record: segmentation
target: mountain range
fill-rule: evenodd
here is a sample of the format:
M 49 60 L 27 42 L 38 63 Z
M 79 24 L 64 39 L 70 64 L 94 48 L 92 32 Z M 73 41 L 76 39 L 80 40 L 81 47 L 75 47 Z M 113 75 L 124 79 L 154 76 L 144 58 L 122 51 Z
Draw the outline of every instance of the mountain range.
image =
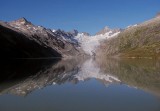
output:
M 74 40 L 75 33 L 69 32 L 65 32 L 61 30 L 57 30 L 53 32 L 51 29 L 47 29 L 41 26 L 36 26 L 31 23 L 24 18 L 23 18 L 10 22 L 0 22 L 0 31 L 1 29 L 0 38 L 0 48 L 2 52 L 0 56 L 2 57 L 13 58 L 32 58 L 51 57 L 56 57 L 60 58 L 63 57 L 80 56 L 86 53 L 82 50 L 77 40 L 75 38 Z
M 76 30 L 68 32 L 58 29 L 59 30 L 48 29 L 42 26 L 38 26 L 34 25 L 30 22 L 24 18 L 21 18 L 15 21 L 7 22 L 0 21 L 0 47 L 1 53 L 0 57 L 5 58 L 42 58 L 44 57 L 69 58 L 81 56 L 95 55 L 109 57 L 107 56 L 114 57 L 129 57 L 133 58 L 146 57 L 159 57 L 160 53 L 160 18 L 159 14 L 154 18 L 141 24 L 137 24 L 129 26 L 124 29 L 116 28 L 118 29 L 111 29 L 107 26 L 105 27 L 94 35 L 90 35 L 89 33 L 85 32 L 80 33 Z
M 122 29 L 110 29 L 106 27 L 101 31 L 95 35 L 93 36 L 86 32 L 79 33 L 77 30 L 75 30 L 68 32 L 59 29 L 57 30 L 53 30 L 45 28 L 42 26 L 36 26 L 24 18 L 21 18 L 15 21 L 7 22 L 0 21 L 0 27 L 1 31 L 0 36 L 1 36 L 0 41 L 0 46 L 2 53 L 0 56 L 4 58 L 40 58 L 47 57 L 66 58 L 75 57 L 79 56 L 90 55 L 95 51 L 95 49 L 99 44 L 99 40 L 104 40 L 104 39 L 112 37 L 118 34 L 121 30 Z

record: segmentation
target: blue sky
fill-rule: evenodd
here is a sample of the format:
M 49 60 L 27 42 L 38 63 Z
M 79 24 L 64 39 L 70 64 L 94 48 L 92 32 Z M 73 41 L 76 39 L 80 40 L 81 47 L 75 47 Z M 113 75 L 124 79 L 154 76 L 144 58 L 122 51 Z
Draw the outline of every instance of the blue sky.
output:
M 45 26 L 46 28 L 57 29 L 62 29 L 66 31 L 73 30 L 71 29 L 76 29 L 80 31 L 81 32 L 85 31 L 91 33 L 89 34 L 94 34 L 98 31 L 102 29 L 103 27 L 108 26 L 112 28 L 124 28 L 129 25 L 143 22 L 144 21 L 150 19 L 154 17 L 156 13 L 160 11 L 160 0 L 0 0 L 0 20 L 7 21 L 11 21 L 19 18 L 24 17 L 33 23 L 33 24 Z

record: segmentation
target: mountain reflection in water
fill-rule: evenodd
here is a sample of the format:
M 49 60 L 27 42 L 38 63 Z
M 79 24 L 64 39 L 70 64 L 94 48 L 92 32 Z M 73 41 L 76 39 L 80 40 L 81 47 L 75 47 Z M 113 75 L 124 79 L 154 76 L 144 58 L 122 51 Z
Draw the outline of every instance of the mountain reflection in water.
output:
M 121 82 L 130 86 L 133 87 L 145 90 L 146 91 L 148 91 L 160 96 L 160 60 L 148 59 L 110 59 L 104 60 L 98 59 L 96 61 L 99 67 L 101 67 L 101 72 L 105 73 L 109 73 L 117 77 L 121 80 Z
M 101 70 L 96 65 L 95 61 L 91 60 L 93 59 L 86 60 L 82 58 L 81 59 L 77 59 L 61 60 L 61 61 L 49 59 L 43 60 L 19 60 L 3 62 L 7 63 L 11 63 L 9 64 L 2 64 L 1 66 L 3 67 L 1 71 L 1 75 L 4 76 L 1 85 L 0 90 L 1 94 L 9 93 L 12 94 L 23 96 L 25 96 L 31 92 L 36 89 L 40 89 L 48 85 L 61 84 L 63 84 L 67 82 L 70 82 L 74 84 L 78 83 L 80 81 L 86 81 L 94 78 L 106 85 L 113 83 L 120 83 L 120 80 L 114 76 L 110 74 L 102 73 L 98 72 Z
M 7 60 L 1 60 L 0 67 L 0 110 L 7 111 L 15 110 L 16 111 L 47 111 L 51 111 L 55 110 L 62 111 L 101 111 L 140 111 L 160 111 L 160 63 L 158 60 L 138 59 L 122 59 L 124 60 L 110 59 L 106 60 L 101 58 L 91 59 L 80 58 L 78 59 L 59 60 L 51 59 L 29 59 Z

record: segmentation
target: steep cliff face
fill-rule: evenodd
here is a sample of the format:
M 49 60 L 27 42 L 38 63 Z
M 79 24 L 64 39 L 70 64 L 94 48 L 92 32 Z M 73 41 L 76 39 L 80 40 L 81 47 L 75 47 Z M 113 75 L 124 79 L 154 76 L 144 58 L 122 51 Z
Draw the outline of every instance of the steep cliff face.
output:
M 101 54 L 107 56 L 112 56 L 129 57 L 159 57 L 160 55 L 160 18 L 159 16 L 157 17 L 152 19 L 141 24 L 127 28 L 116 37 L 105 41 L 106 42 L 103 42 L 99 48 L 100 50 L 101 48 Z M 106 53 L 103 53 L 104 52 Z
M 79 46 L 78 42 L 74 39 L 72 34 L 59 30 L 54 32 L 41 26 L 36 26 L 31 23 L 24 18 L 23 18 L 10 22 L 0 22 L 0 32 L 1 30 L 0 37 L 0 47 L 2 52 L 1 57 L 14 58 L 25 58 L 54 57 L 69 57 L 83 55 L 84 53 L 82 49 Z

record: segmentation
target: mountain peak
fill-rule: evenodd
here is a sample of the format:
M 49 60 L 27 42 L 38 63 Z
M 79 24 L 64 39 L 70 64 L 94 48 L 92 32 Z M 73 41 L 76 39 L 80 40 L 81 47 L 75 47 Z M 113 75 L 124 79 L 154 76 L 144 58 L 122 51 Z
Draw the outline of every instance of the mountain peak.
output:
M 105 26 L 104 29 L 106 30 L 111 29 L 107 26 Z
M 31 24 L 31 22 L 30 22 L 25 18 L 23 17 L 17 20 L 11 22 L 13 23 L 24 24 L 24 25 L 27 24 Z
M 17 20 L 22 21 L 23 21 L 27 22 L 26 18 L 23 17 Z
M 77 36 L 78 35 L 78 31 L 74 29 L 75 30 L 70 31 L 69 33 L 73 35 L 73 36 Z
M 86 36 L 90 36 L 90 34 L 86 32 L 82 32 L 82 34 Z
M 156 15 L 156 17 L 160 17 L 160 13 L 159 11 Z
M 102 30 L 96 33 L 96 35 L 98 35 L 102 34 L 103 35 L 108 32 L 112 30 L 107 26 L 105 26 Z

